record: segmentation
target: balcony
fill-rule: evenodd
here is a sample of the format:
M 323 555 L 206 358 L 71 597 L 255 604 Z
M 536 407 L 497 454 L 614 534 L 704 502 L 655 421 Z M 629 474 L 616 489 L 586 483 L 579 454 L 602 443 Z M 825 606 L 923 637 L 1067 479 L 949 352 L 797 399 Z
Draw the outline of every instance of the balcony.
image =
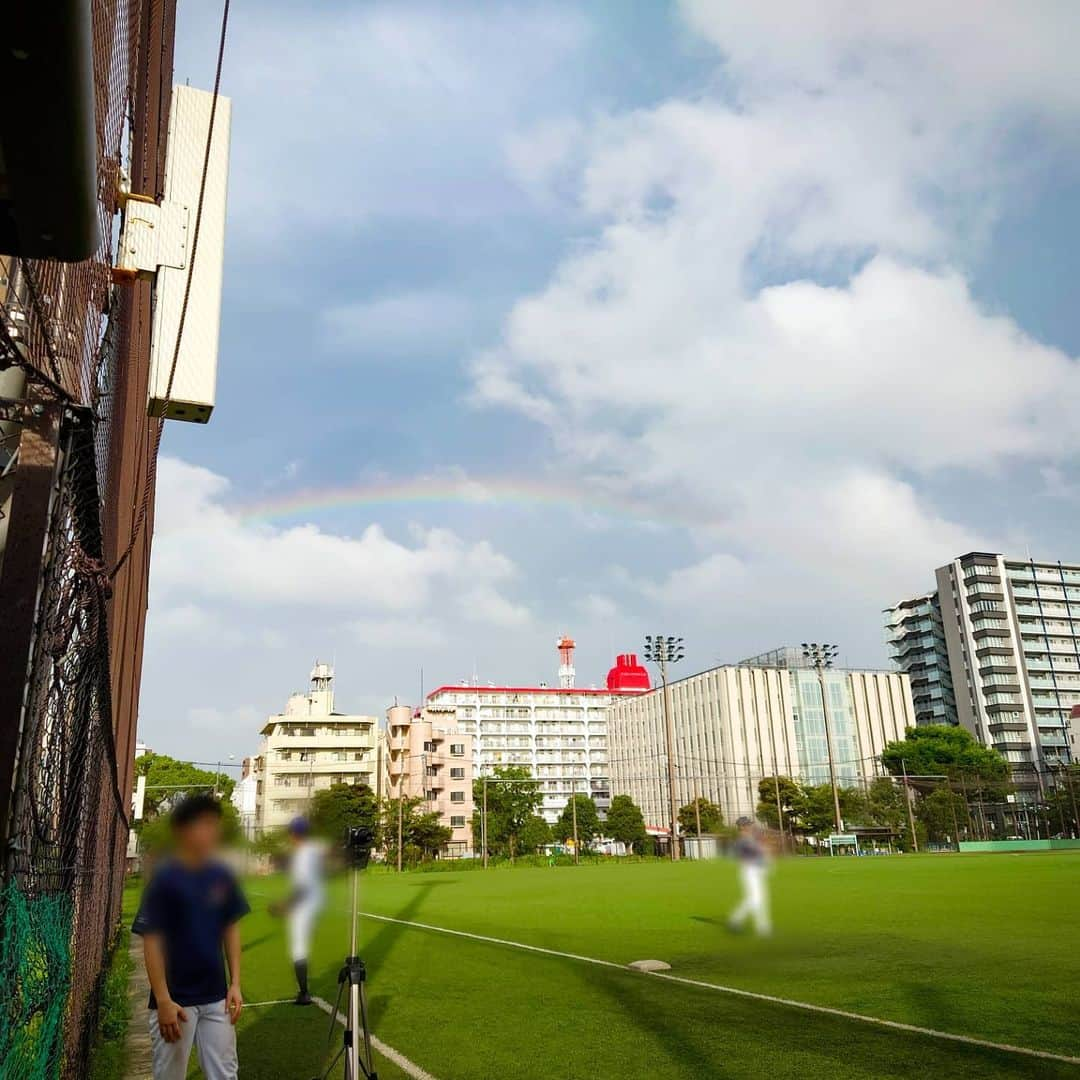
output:
M 995 643 L 993 644 L 985 644 L 976 650 L 976 656 L 981 660 L 991 657 L 1007 657 L 1012 658 L 1014 655 L 1011 645 L 1007 643 Z

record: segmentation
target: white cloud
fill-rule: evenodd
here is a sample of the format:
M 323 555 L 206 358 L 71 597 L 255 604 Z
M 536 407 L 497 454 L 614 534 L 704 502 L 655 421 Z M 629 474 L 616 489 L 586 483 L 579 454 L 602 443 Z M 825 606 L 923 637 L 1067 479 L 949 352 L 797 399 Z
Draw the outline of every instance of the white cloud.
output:
M 244 705 L 231 708 L 222 708 L 207 705 L 190 708 L 187 714 L 188 721 L 193 728 L 212 733 L 219 738 L 227 738 L 238 734 L 247 735 L 254 730 L 258 730 L 264 720 L 252 706 Z
M 299 228 L 341 231 L 383 217 L 459 221 L 477 221 L 518 197 L 505 175 L 504 142 L 519 123 L 528 122 L 538 113 L 538 88 L 558 89 L 554 74 L 565 65 L 571 70 L 589 31 L 585 15 L 568 8 L 507 8 L 484 5 L 442 5 L 406 0 L 378 0 L 360 5 L 301 6 L 273 3 L 233 14 L 226 57 L 224 90 L 234 98 L 230 215 L 234 240 L 262 247 L 291 242 Z M 176 75 L 208 86 L 220 5 L 193 3 L 184 7 Z
M 387 295 L 328 308 L 321 316 L 323 338 L 330 347 L 339 351 L 379 352 L 393 356 L 444 348 L 447 342 L 458 343 L 469 333 L 471 321 L 470 308 L 463 298 L 445 292 L 420 290 Z
M 796 82 L 819 89 L 841 81 L 871 80 L 895 93 L 917 98 L 949 90 L 949 106 L 1061 110 L 1063 114 L 1080 107 L 1080 92 L 1070 51 L 1061 44 L 1080 37 L 1080 9 L 1068 0 L 1047 0 L 1019 5 L 1008 0 L 965 0 L 944 6 L 931 0 L 910 0 L 903 4 L 869 4 L 853 0 L 774 0 L 770 4 L 749 5 L 736 0 L 682 0 L 681 7 L 690 25 L 716 45 L 742 80 L 757 89 L 770 84 Z
M 368 525 L 359 537 L 334 535 L 310 524 L 283 527 L 246 521 L 225 506 L 228 484 L 225 477 L 167 456 L 160 464 L 152 586 L 156 598 L 189 604 L 195 596 L 259 607 L 305 605 L 328 611 L 374 609 L 386 612 L 419 612 L 447 592 L 459 594 L 464 582 L 469 590 L 494 591 L 514 577 L 514 563 L 483 542 L 468 544 L 446 529 L 417 530 L 417 546 L 410 547 L 390 539 L 378 524 Z
M 1017 462 L 1057 461 L 1073 453 L 1080 437 L 1080 378 L 1076 359 L 1030 338 L 1008 315 L 986 311 L 971 294 L 961 261 L 1018 175 L 1003 153 L 1020 114 L 1050 117 L 1080 104 L 1074 82 L 1048 44 L 1075 15 L 1056 26 L 1026 7 L 1010 7 L 1008 34 L 978 29 L 969 56 L 957 61 L 974 8 L 939 19 L 921 4 L 922 21 L 869 5 L 795 5 L 774 52 L 771 31 L 785 22 L 774 6 L 686 4 L 691 23 L 717 43 L 734 80 L 732 97 L 675 101 L 601 119 L 583 132 L 580 207 L 600 220 L 600 233 L 567 254 L 544 289 L 519 301 L 506 320 L 502 343 L 475 359 L 476 398 L 521 412 L 549 428 L 559 453 L 637 498 L 684 505 L 709 523 L 693 529 L 700 558 L 642 587 L 650 601 L 680 603 L 702 613 L 724 601 L 793 611 L 813 601 L 873 615 L 901 591 L 925 589 L 931 569 L 962 550 L 1003 539 L 970 527 L 926 496 L 926 482 L 948 469 L 992 490 L 995 473 Z M 1043 88 L 1032 76 L 1043 59 L 1053 67 Z M 1029 43 L 1032 55 L 1013 61 L 1012 42 Z M 965 94 L 935 99 L 958 79 Z M 535 169 L 541 178 L 551 164 L 540 154 Z

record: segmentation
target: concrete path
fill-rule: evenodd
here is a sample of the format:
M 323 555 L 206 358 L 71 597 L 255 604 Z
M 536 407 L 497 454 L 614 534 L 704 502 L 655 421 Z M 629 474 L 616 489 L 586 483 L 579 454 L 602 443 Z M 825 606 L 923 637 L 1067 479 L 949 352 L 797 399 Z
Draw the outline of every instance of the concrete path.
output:
M 129 997 L 132 1013 L 126 1040 L 127 1060 L 125 1080 L 149 1080 L 152 1076 L 151 1053 L 151 1043 L 148 1026 L 149 1012 L 147 1005 L 149 994 L 149 983 L 145 971 L 141 938 L 132 933 L 129 948 L 133 963 L 133 969 L 129 985 Z

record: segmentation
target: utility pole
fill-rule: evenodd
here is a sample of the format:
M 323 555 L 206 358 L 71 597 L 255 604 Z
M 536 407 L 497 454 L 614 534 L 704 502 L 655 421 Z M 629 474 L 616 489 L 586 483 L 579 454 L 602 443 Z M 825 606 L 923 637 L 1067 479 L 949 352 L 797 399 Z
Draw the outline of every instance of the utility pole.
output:
M 834 824 L 837 835 L 843 831 L 834 749 L 832 735 L 831 712 L 828 700 L 825 671 L 832 667 L 839 650 L 834 644 L 802 643 L 803 655 L 816 670 L 822 699 L 824 724 L 830 780 L 832 790 L 834 809 Z
M 483 851 L 483 865 L 484 869 L 488 869 L 488 780 L 486 776 L 483 779 L 482 817 L 481 818 L 481 835 Z
M 904 784 L 905 802 L 906 802 L 913 849 L 918 854 L 918 847 L 916 830 L 911 800 L 911 796 L 906 769 L 906 760 L 902 759 L 902 769 Z
M 673 861 L 678 861 L 680 857 L 678 846 L 678 801 L 676 787 L 675 734 L 666 665 L 679 662 L 684 656 L 683 639 L 670 636 L 656 635 L 647 635 L 644 653 L 645 659 L 658 665 L 662 683 L 662 693 L 668 772 L 668 785 L 670 817 L 670 856 Z
M 571 799 L 574 849 L 574 859 L 575 865 L 579 865 L 579 844 L 576 797 L 576 779 L 572 779 Z

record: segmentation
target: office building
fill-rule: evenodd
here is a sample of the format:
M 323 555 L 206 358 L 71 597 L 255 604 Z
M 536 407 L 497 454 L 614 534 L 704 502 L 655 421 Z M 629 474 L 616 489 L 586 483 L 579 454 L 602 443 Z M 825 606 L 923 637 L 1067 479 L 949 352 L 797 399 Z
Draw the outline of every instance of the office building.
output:
M 482 686 L 466 683 L 439 687 L 426 697 L 427 711 L 438 709 L 457 730 L 473 736 L 472 761 L 475 776 L 490 775 L 496 766 L 525 765 L 540 782 L 544 800 L 540 813 L 554 824 L 573 792 L 591 795 L 604 813 L 610 801 L 608 754 L 608 710 L 612 703 L 644 693 L 649 687 L 648 673 L 633 654 L 620 655 L 608 674 L 605 688 L 577 688 L 573 658 L 575 642 L 566 636 L 556 643 L 559 657 L 558 686 Z
M 910 677 L 916 724 L 957 724 L 958 719 L 938 594 L 934 592 L 901 603 L 885 611 L 886 636 L 894 663 Z
M 718 667 L 671 683 L 670 690 L 677 776 L 675 793 L 680 807 L 701 796 L 719 804 L 728 823 L 756 812 L 759 782 L 766 777 L 785 775 L 809 784 L 827 783 L 830 776 L 822 687 L 817 671 L 806 666 L 799 649 L 776 650 L 737 664 Z M 840 785 L 865 785 L 881 773 L 878 757 L 886 743 L 900 738 L 915 720 L 909 678 L 900 672 L 825 670 L 824 675 L 835 767 Z M 667 827 L 670 809 L 662 690 L 613 700 L 608 716 L 611 791 L 630 795 L 642 808 L 648 826 Z
M 385 779 L 382 789 L 387 799 L 420 799 L 422 811 L 438 813 L 442 824 L 452 831 L 444 853 L 451 857 L 464 855 L 472 848 L 473 784 L 473 735 L 456 730 L 454 709 L 432 706 L 416 711 L 407 706 L 394 705 L 387 709 L 387 729 L 382 733 Z
M 377 719 L 371 716 L 338 713 L 334 708 L 333 669 L 320 661 L 312 670 L 310 691 L 291 695 L 283 713 L 269 717 L 262 730 L 263 742 L 260 753 L 253 766 L 257 776 L 257 823 L 263 830 L 284 827 L 293 817 L 309 812 L 313 794 L 336 783 L 367 784 L 374 790 L 376 782 Z

